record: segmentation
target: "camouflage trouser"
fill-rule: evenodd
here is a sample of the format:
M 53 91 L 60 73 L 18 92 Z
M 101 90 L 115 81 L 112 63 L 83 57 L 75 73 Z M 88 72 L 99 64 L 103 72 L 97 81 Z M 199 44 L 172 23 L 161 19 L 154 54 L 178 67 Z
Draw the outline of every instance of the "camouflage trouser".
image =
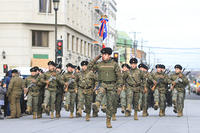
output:
M 114 102 L 113 105 L 114 103 L 113 113 L 116 114 L 117 112 L 118 103 L 119 95 L 118 96 L 117 91 L 114 91 L 114 100 L 113 98 Z
M 56 94 L 55 108 L 56 112 L 60 112 L 61 110 L 63 97 L 63 93 L 60 92 Z
M 78 104 L 78 108 L 79 108 L 83 109 L 84 107 L 85 104 L 85 112 L 88 114 L 92 113 L 91 112 L 91 108 L 93 97 L 92 90 L 86 90 L 80 89 L 78 95 L 78 102 L 79 100 Z
M 122 90 L 120 95 L 121 105 L 122 106 L 124 106 L 126 108 L 129 103 L 132 107 L 133 95 L 133 93 L 132 89 L 124 89 L 126 90 Z
M 106 98 L 106 96 L 105 93 L 101 101 L 101 106 L 106 105 L 106 101 L 107 103 Z
M 178 111 L 182 111 L 184 107 L 184 99 L 185 93 L 183 92 L 179 92 L 174 88 L 172 92 L 172 101 L 174 102 L 174 106 L 178 108 L 177 109 Z
M 76 93 L 74 92 L 66 92 L 65 95 L 65 105 L 69 105 L 70 112 L 73 113 L 74 111 L 74 107 L 75 103 Z
M 44 98 L 44 90 L 40 90 L 40 92 L 38 100 L 38 114 L 42 114 L 42 105 Z
M 140 91 L 140 96 L 139 101 L 140 107 L 145 110 L 149 109 L 148 108 L 148 91 L 147 93 L 141 92 Z
M 174 88 L 172 91 L 172 100 L 175 104 L 177 101 L 177 93 L 178 93 L 176 89 Z
M 38 112 L 38 104 L 39 96 L 32 96 L 32 108 L 33 112 Z
M 165 110 L 166 104 L 166 94 L 164 93 L 159 92 L 159 90 L 157 89 L 155 89 L 154 94 L 154 102 L 158 102 L 159 104 L 159 106 L 161 110 Z
M 136 91 L 133 92 L 134 106 L 134 111 L 140 111 L 138 110 L 138 106 L 139 102 L 138 104 L 140 96 L 140 92 Z
M 53 91 L 45 90 L 45 94 L 44 103 L 46 105 L 50 105 L 50 111 L 54 111 L 55 109 L 56 93 L 56 91 Z
M 27 106 L 32 107 L 32 95 L 29 93 L 28 92 L 27 99 Z

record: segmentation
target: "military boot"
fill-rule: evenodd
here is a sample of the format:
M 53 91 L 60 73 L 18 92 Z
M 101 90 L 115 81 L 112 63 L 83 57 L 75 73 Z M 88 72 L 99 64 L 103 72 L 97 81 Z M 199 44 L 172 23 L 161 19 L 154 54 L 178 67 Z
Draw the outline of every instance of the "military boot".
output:
M 106 107 L 103 103 L 101 110 L 101 111 L 105 113 L 106 111 Z
M 36 119 L 37 115 L 37 112 L 33 112 L 33 119 Z
M 94 112 L 99 112 L 100 104 L 99 102 L 96 102 L 92 104 L 92 108 L 96 111 Z
M 66 111 L 69 111 L 69 105 L 67 103 L 64 108 L 65 108 Z
M 160 117 L 164 116 L 163 112 L 164 111 L 160 109 L 159 115 Z
M 143 114 L 142 115 L 143 117 L 147 117 L 148 116 L 147 111 L 146 109 L 143 109 Z
M 106 119 L 106 124 L 107 128 L 112 128 L 111 121 L 111 119 L 109 118 Z
M 54 112 L 52 110 L 50 115 L 51 119 L 55 118 L 54 117 Z
M 129 104 L 128 103 L 126 111 L 130 113 L 131 113 L 131 105 Z
M 121 111 L 121 113 L 125 113 L 125 108 L 126 107 L 122 106 Z
M 158 102 L 155 102 L 154 106 L 154 110 L 157 110 L 159 106 Z
M 60 111 L 56 111 L 56 118 L 60 118 L 61 116 L 60 115 Z
M 70 112 L 70 118 L 73 118 L 74 117 L 72 112 Z
M 77 112 L 77 117 L 82 117 L 82 109 L 80 107 Z
M 27 106 L 26 112 L 27 114 L 31 114 L 31 110 L 32 110 L 30 106 Z
M 86 121 L 90 121 L 90 114 L 86 114 Z
M 182 111 L 178 111 L 178 113 L 177 117 L 182 117 L 183 115 Z
M 116 114 L 113 114 L 112 117 L 112 121 L 116 121 Z
M 138 116 L 137 111 L 134 111 L 134 120 L 138 120 Z

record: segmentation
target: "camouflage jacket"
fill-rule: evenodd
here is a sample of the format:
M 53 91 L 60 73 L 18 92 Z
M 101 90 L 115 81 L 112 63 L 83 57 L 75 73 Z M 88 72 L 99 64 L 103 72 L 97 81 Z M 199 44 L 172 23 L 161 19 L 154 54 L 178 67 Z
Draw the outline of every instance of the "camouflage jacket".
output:
M 177 91 L 182 92 L 184 92 L 185 88 L 189 83 L 189 82 L 187 78 L 184 74 L 180 73 L 181 74 L 177 73 L 179 74 L 173 73 L 175 74 L 170 75 L 170 79 L 171 81 L 176 83 L 174 87 Z
M 72 72 L 68 72 L 64 74 L 63 73 L 62 80 L 62 84 L 64 85 L 66 83 L 70 84 L 68 86 L 68 90 L 72 92 L 76 91 L 75 90 L 76 87 L 77 89 L 77 86 L 75 80 L 75 74 L 72 73 Z
M 38 80 L 38 76 L 37 75 L 35 76 L 31 76 L 27 77 L 24 81 L 25 88 L 29 89 L 28 90 L 28 93 L 34 96 L 38 96 L 39 94 L 39 89 L 40 89 L 37 85 Z

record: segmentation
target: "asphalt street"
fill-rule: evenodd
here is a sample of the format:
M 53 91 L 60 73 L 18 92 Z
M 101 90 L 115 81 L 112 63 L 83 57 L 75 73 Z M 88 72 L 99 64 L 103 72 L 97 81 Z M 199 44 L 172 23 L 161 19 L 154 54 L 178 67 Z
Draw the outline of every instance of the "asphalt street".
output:
M 104 113 L 100 113 L 98 118 L 91 118 L 90 122 L 85 122 L 85 113 L 82 118 L 76 118 L 70 119 L 69 114 L 63 110 L 62 113 L 62 118 L 58 119 L 50 119 L 49 116 L 43 115 L 45 116 L 41 119 L 32 120 L 32 116 L 25 116 L 19 119 L 10 119 L 0 120 L 0 133 L 17 133 L 21 132 L 28 133 L 200 133 L 200 96 L 196 96 L 192 94 L 191 96 L 187 96 L 188 99 L 185 100 L 184 116 L 180 118 L 176 117 L 176 115 L 173 111 L 173 107 L 168 107 L 166 110 L 166 117 L 158 117 L 159 111 L 155 111 L 151 108 L 149 111 L 150 116 L 145 118 L 141 116 L 142 114 L 140 111 L 139 116 L 139 120 L 134 122 L 133 116 L 129 117 L 125 117 L 121 112 L 119 108 L 117 116 L 117 121 L 113 121 L 112 123 L 113 129 L 107 129 L 105 122 L 106 118 Z M 195 100 L 191 99 L 194 97 Z

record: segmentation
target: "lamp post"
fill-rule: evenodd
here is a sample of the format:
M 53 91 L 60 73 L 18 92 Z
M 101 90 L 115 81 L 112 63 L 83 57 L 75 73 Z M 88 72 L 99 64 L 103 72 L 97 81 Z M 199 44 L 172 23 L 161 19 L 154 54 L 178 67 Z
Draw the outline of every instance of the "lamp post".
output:
M 53 2 L 55 13 L 55 63 L 58 63 L 57 56 L 57 48 L 56 50 L 57 44 L 57 12 L 59 8 L 59 4 L 60 0 L 53 0 Z

